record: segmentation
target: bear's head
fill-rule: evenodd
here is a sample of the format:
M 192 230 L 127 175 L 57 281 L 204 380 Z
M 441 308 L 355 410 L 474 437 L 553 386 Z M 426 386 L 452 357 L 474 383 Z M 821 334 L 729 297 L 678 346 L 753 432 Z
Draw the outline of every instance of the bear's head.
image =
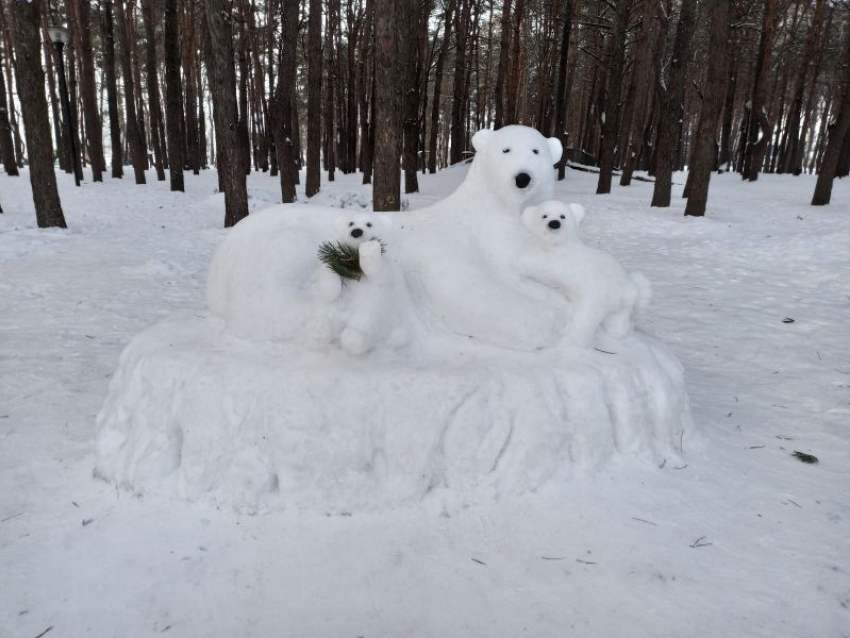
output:
M 369 213 L 357 213 L 349 215 L 343 215 L 337 218 L 335 224 L 335 230 L 338 242 L 354 247 L 358 247 L 365 242 L 381 238 L 386 235 L 392 226 L 390 218 L 384 215 Z
M 552 197 L 555 179 L 553 167 L 562 157 L 562 144 L 557 138 L 547 138 L 533 128 L 516 125 L 510 125 L 497 130 L 485 129 L 478 131 L 471 140 L 476 152 L 468 179 L 473 180 L 475 189 L 484 188 L 491 192 L 504 204 L 519 211 L 529 205 L 544 201 Z
M 550 200 L 538 205 L 529 207 L 523 210 L 521 217 L 524 224 L 532 234 L 550 244 L 562 243 L 578 238 L 578 227 L 585 214 L 584 208 L 578 204 L 566 204 L 554 200 Z

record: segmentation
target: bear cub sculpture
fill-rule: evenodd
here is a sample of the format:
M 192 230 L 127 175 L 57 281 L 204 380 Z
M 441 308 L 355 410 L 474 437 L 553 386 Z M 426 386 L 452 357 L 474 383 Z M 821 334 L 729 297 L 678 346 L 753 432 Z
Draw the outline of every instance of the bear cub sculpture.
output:
M 549 201 L 526 208 L 521 215 L 523 223 L 530 233 L 538 250 L 528 252 L 519 259 L 518 268 L 522 274 L 545 285 L 560 290 L 572 305 L 572 315 L 563 340 L 569 345 L 591 348 L 598 328 L 602 327 L 607 334 L 618 339 L 625 337 L 630 330 L 632 313 L 635 308 L 642 309 L 647 306 L 651 297 L 651 288 L 647 279 L 639 273 L 628 274 L 613 255 L 584 245 L 579 233 L 579 225 L 585 214 L 584 208 L 576 203 L 568 205 L 557 201 Z
M 331 340 L 338 338 L 341 346 L 348 353 L 355 356 L 363 355 L 381 343 L 397 346 L 403 341 L 400 320 L 401 304 L 398 268 L 391 256 L 385 254 L 385 240 L 392 228 L 390 217 L 366 213 L 350 215 L 336 218 L 334 226 L 337 241 L 358 250 L 360 267 L 364 276 L 359 280 L 345 280 L 322 263 L 314 278 L 319 298 L 328 309 L 335 309 L 334 313 L 319 313 L 315 325 Z

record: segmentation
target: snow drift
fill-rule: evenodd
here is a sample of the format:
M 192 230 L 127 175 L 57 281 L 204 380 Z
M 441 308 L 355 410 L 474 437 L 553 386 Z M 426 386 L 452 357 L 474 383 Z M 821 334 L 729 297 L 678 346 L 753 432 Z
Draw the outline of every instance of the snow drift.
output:
M 98 474 L 138 492 L 169 491 L 191 499 L 209 497 L 250 510 L 292 505 L 340 511 L 417 502 L 434 495 L 466 502 L 557 487 L 573 473 L 597 466 L 618 453 L 638 456 L 659 465 L 675 457 L 690 416 L 680 365 L 662 344 L 630 326 L 631 307 L 645 305 L 650 292 L 643 277 L 627 274 L 611 256 L 582 246 L 577 229 L 581 214 L 568 221 L 569 207 L 551 201 L 554 163 L 561 144 L 523 126 L 478 133 L 473 140 L 478 152 L 465 181 L 452 196 L 428 208 L 388 217 L 309 206 L 279 206 L 241 221 L 230 233 L 212 259 L 208 288 L 210 310 L 177 315 L 137 336 L 124 352 L 100 417 L 101 432 L 96 446 Z M 316 248 L 327 239 L 347 243 L 359 252 L 363 278 L 343 281 L 316 260 Z M 522 211 L 563 213 L 558 220 L 531 220 Z

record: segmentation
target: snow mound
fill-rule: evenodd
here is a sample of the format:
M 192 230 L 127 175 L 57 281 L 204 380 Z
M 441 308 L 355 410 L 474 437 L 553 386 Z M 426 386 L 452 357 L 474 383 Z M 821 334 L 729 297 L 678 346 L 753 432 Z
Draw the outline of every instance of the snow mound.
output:
M 577 471 L 589 471 L 619 453 L 634 455 L 658 465 L 673 465 L 684 429 L 691 423 L 680 365 L 662 344 L 637 331 L 618 343 L 618 353 L 573 348 L 530 354 L 480 347 L 440 349 L 440 356 L 419 351 L 414 359 L 385 353 L 359 359 L 334 349 L 315 353 L 289 343 L 251 343 L 228 335 L 220 318 L 189 313 L 164 321 L 136 337 L 123 354 L 99 421 L 101 432 L 96 449 L 98 474 L 142 494 L 163 491 L 193 500 L 207 497 L 251 512 L 293 506 L 340 512 L 396 506 L 442 495 L 465 503 L 557 487 Z

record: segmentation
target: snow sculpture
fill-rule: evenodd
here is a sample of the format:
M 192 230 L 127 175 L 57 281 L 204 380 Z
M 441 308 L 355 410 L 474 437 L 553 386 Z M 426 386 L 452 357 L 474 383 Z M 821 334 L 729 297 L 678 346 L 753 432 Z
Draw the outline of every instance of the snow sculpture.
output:
M 662 466 L 676 459 L 690 419 L 681 366 L 662 344 L 628 325 L 631 310 L 649 297 L 643 278 L 627 275 L 614 258 L 581 244 L 576 228 L 582 211 L 553 201 L 554 163 L 562 151 L 559 143 L 523 126 L 476 133 L 473 140 L 477 153 L 460 188 L 439 203 L 392 217 L 291 204 L 251 215 L 231 229 L 212 260 L 208 285 L 209 312 L 194 310 L 167 320 L 138 335 L 124 352 L 99 419 L 101 430 L 96 446 L 97 474 L 139 492 L 168 490 L 192 499 L 207 497 L 251 510 L 293 505 L 339 512 L 440 498 L 444 502 L 466 502 L 557 487 L 575 473 L 597 467 L 616 454 L 631 454 Z M 330 240 L 355 248 L 363 276 L 344 280 L 317 260 L 317 248 Z M 549 227 L 552 213 L 563 228 Z
M 572 305 L 572 314 L 565 336 L 567 343 L 585 347 L 591 346 L 600 324 L 613 338 L 623 339 L 630 331 L 633 308 L 645 309 L 651 297 L 651 288 L 647 279 L 638 273 L 628 274 L 617 260 L 609 254 L 585 245 L 579 236 L 579 225 L 585 214 L 584 208 L 576 204 L 567 205 L 556 201 L 549 201 L 537 206 L 531 206 L 523 211 L 521 220 L 542 245 L 542 250 L 523 255 L 518 264 L 521 273 L 548 286 L 561 290 Z

